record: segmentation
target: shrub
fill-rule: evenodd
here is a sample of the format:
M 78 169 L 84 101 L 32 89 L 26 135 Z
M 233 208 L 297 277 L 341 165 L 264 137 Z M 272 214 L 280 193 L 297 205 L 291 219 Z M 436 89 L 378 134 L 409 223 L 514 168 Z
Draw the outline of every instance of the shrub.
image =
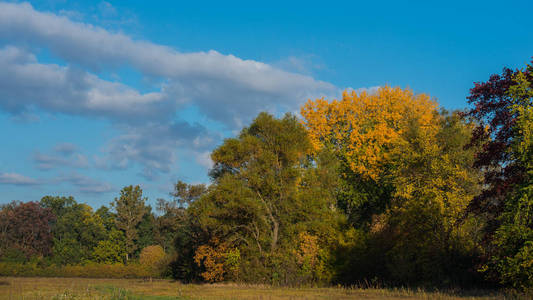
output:
M 146 268 L 150 271 L 150 277 L 155 277 L 161 275 L 161 274 L 165 268 L 167 259 L 167 255 L 163 249 L 160 245 L 151 245 L 153 246 L 148 246 L 142 249 L 139 260 L 140 264 Z
M 35 276 L 46 277 L 72 277 L 95 278 L 144 278 L 152 276 L 151 270 L 145 266 L 140 264 L 133 264 L 125 265 L 120 263 L 112 264 L 105 264 L 91 263 L 84 265 L 74 265 L 60 266 L 56 265 L 40 266 L 35 263 L 28 263 L 24 264 L 16 263 L 0 262 L 0 276 L 10 276 L 31 277 Z

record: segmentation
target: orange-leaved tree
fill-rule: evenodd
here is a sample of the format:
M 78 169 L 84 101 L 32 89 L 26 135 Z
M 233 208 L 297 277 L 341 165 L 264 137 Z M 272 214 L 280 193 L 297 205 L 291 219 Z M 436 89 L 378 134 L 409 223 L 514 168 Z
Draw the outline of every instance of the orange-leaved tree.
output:
M 437 104 L 426 94 L 415 95 L 411 90 L 386 86 L 378 89 L 376 93 L 368 93 L 364 91 L 360 93 L 345 91 L 341 100 L 328 101 L 323 98 L 315 100 L 309 100 L 301 109 L 312 142 L 315 149 L 320 149 L 326 145 L 343 154 L 351 170 L 364 176 L 375 180 L 383 174 L 385 165 L 393 158 L 393 152 L 406 143 L 405 133 L 413 122 L 421 128 L 428 137 L 435 135 L 438 129 L 437 112 Z
M 202 245 L 196 250 L 194 258 L 195 261 L 198 266 L 202 266 L 206 269 L 201 275 L 205 280 L 212 283 L 222 281 L 224 278 L 225 271 L 224 264 L 228 248 L 226 243 L 220 242 L 217 238 L 213 238 L 210 242 L 210 244 Z
M 457 114 L 439 112 L 437 103 L 426 94 L 414 94 L 411 90 L 385 86 L 372 93 L 344 92 L 341 100 L 328 101 L 324 99 L 311 100 L 302 108 L 301 113 L 315 149 L 331 151 L 339 158 L 340 164 L 339 170 L 341 182 L 337 197 L 338 205 L 346 214 L 356 229 L 368 233 L 367 241 L 377 237 L 382 241 L 370 243 L 382 248 L 364 250 L 369 253 L 383 252 L 376 256 L 375 265 L 386 265 L 389 279 L 396 282 L 413 283 L 417 281 L 445 280 L 442 274 L 447 262 L 464 252 L 463 242 L 468 229 L 458 227 L 456 222 L 464 212 L 468 204 L 479 190 L 479 172 L 472 168 L 475 151 L 464 149 L 470 138 L 473 126 L 460 119 Z M 360 273 L 356 270 L 347 270 L 351 274 Z

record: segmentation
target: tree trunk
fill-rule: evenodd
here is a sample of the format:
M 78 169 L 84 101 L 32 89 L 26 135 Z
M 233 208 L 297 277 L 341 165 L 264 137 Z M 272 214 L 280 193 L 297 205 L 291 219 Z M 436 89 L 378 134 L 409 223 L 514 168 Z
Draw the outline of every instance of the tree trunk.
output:
M 273 216 L 271 214 L 271 220 L 273 224 L 272 237 L 271 248 L 271 252 L 272 252 L 276 249 L 277 245 L 278 235 L 279 227 L 279 223 L 275 220 Z

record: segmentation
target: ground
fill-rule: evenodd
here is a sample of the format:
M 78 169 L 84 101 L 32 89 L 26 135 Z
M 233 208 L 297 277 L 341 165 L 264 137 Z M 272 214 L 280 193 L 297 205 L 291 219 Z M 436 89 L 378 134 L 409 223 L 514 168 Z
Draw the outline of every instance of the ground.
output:
M 237 299 L 264 300 L 329 299 L 333 300 L 350 299 L 470 299 L 505 299 L 501 294 L 478 291 L 464 292 L 460 294 L 455 293 L 417 291 L 402 289 L 371 289 L 349 288 L 281 288 L 257 285 L 217 284 L 210 285 L 184 284 L 170 280 L 156 280 L 152 281 L 136 279 L 97 279 L 75 278 L 32 278 L 0 277 L 0 299 L 118 299 L 151 299 L 155 300 L 178 299 Z

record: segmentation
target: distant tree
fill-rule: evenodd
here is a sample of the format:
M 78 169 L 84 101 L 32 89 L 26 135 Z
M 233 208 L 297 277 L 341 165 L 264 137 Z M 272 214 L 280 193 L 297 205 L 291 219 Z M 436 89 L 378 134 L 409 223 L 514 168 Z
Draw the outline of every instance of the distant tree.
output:
M 51 229 L 51 223 L 56 219 L 51 209 L 41 207 L 38 202 L 29 202 L 25 203 L 19 202 L 14 202 L 3 206 L 0 211 L 0 257 L 9 249 L 13 249 L 23 252 L 27 259 L 32 256 L 45 256 L 50 254 L 53 240 Z
M 101 263 L 111 264 L 116 263 L 123 263 L 125 259 L 127 254 L 125 246 L 125 237 L 123 232 L 114 228 L 108 232 L 106 239 L 99 241 L 92 253 L 92 260 Z
M 174 186 L 174 191 L 170 193 L 172 200 L 168 201 L 164 199 L 157 199 L 157 210 L 161 215 L 156 218 L 156 241 L 167 251 L 173 249 L 176 237 L 184 228 L 187 222 L 186 209 L 188 206 L 207 192 L 207 187 L 203 184 L 191 185 L 179 180 Z
M 116 215 L 109 208 L 105 206 L 101 206 L 95 213 L 99 216 L 103 223 L 107 231 L 111 231 L 112 229 L 116 229 L 116 225 L 115 221 Z
M 153 276 L 157 276 L 161 274 L 163 268 L 164 261 L 165 263 L 166 253 L 160 245 L 152 245 L 144 248 L 142 250 L 139 257 L 139 262 L 143 265 L 149 269 L 151 275 L 150 280 Z
M 146 198 L 142 198 L 142 189 L 138 186 L 133 187 L 132 185 L 125 187 L 121 190 L 121 194 L 119 198 L 115 198 L 111 205 L 116 211 L 116 222 L 117 228 L 123 231 L 126 239 L 126 252 L 127 250 L 126 260 L 129 260 L 137 248 L 138 232 L 137 226 L 141 222 L 143 217 L 146 213 L 146 205 L 145 207 Z
M 182 181 L 178 181 L 174 186 L 174 192 L 170 193 L 174 201 L 178 202 L 178 207 L 184 208 L 188 206 L 194 201 L 201 197 L 207 190 L 205 184 L 201 184 L 191 185 L 186 183 Z
M 53 196 L 43 196 L 39 202 L 42 207 L 51 209 L 55 216 L 61 216 L 65 215 L 68 211 L 78 204 L 75 199 L 71 196 L 67 197 Z
M 138 238 L 136 242 L 137 246 L 137 250 L 136 255 L 140 254 L 141 250 L 146 247 L 154 244 L 154 237 L 157 229 L 155 224 L 156 222 L 154 214 L 152 213 L 152 209 L 149 205 L 145 207 L 145 212 L 141 220 L 137 226 Z
M 89 205 L 81 203 L 77 203 L 73 197 L 62 197 L 46 196 L 41 199 L 40 206 L 49 208 L 57 214 L 57 219 L 53 225 L 52 230 L 54 237 L 54 245 L 53 249 L 55 262 L 61 264 L 77 264 L 91 259 L 93 250 L 101 240 L 106 239 L 107 231 L 102 220 L 99 215 L 94 213 L 92 209 Z
M 163 260 L 166 254 L 162 247 L 159 245 L 152 245 L 146 247 L 142 249 L 139 259 L 139 262 L 144 265 L 151 266 L 155 266 Z

